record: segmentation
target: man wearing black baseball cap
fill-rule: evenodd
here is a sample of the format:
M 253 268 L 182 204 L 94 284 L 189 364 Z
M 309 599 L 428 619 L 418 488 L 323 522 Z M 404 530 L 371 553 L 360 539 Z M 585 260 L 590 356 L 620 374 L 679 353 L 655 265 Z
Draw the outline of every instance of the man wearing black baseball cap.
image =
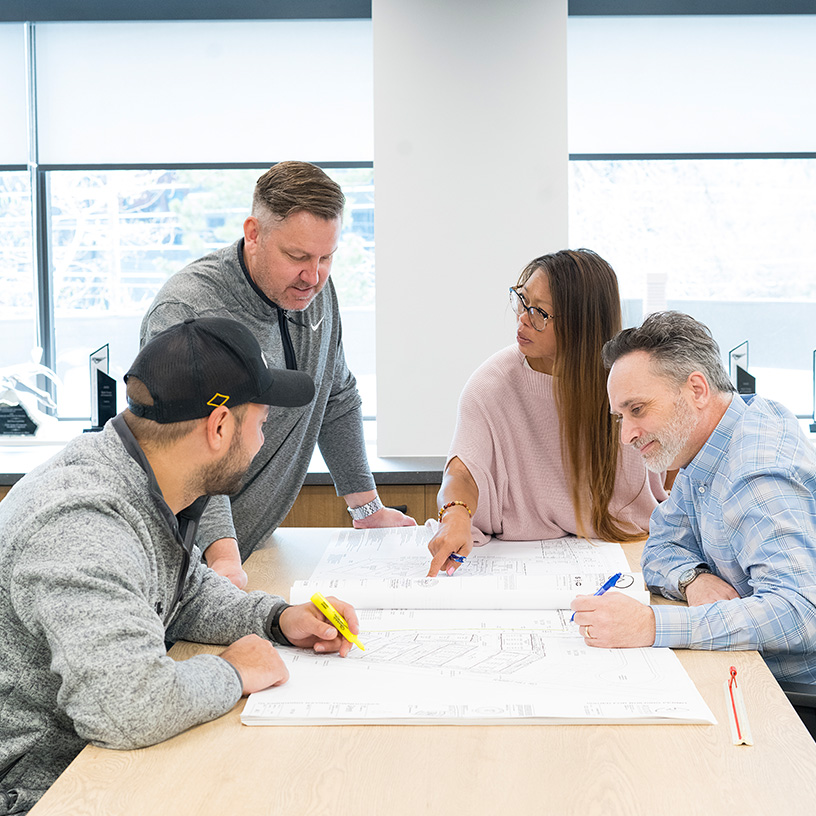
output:
M 162 344 L 150 343 L 141 350 L 124 379 L 127 384 L 132 376 L 141 381 L 148 390 L 152 404 L 144 405 L 129 398 L 129 412 L 162 424 L 176 423 L 206 417 L 218 406 L 233 407 L 251 403 L 284 407 L 298 407 L 308 404 L 314 396 L 314 385 L 310 377 L 302 372 L 269 368 L 256 340 L 250 331 L 236 321 L 215 316 L 187 320 L 160 333 Z
M 82 435 L 15 485 L 0 505 L 0 626 L 4 639 L 0 687 L 0 813 L 26 813 L 87 742 L 111 748 L 131 749 L 153 744 L 225 713 L 245 694 L 287 681 L 288 671 L 271 642 L 347 654 L 350 646 L 310 603 L 291 607 L 281 598 L 257 592 L 247 594 L 205 566 L 194 543 L 199 519 L 210 495 L 236 490 L 263 440 L 262 428 L 270 405 L 299 410 L 312 399 L 314 388 L 308 374 L 269 369 L 254 336 L 243 325 L 225 318 L 199 318 L 168 328 L 143 347 L 126 377 L 129 408 L 110 421 L 99 434 Z M 179 663 L 166 656 L 165 641 L 180 639 L 230 646 L 220 655 L 200 655 Z M 334 600 L 354 631 L 358 631 L 354 608 Z

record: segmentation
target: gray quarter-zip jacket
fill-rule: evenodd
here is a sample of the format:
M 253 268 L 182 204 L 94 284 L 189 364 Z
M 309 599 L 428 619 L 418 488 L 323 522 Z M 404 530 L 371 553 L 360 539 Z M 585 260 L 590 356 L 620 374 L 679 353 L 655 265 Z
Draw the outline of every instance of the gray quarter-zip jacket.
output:
M 242 559 L 246 559 L 264 538 L 276 529 L 288 513 L 303 484 L 317 443 L 339 495 L 373 490 L 375 486 L 366 455 L 362 423 L 361 402 L 355 379 L 345 363 L 338 301 L 330 278 L 306 310 L 285 313 L 252 285 L 243 263 L 243 239 L 197 260 L 171 277 L 159 292 L 143 320 L 140 340 L 142 345 L 159 332 L 192 317 L 215 316 L 233 318 L 253 331 L 270 366 L 296 368 L 313 376 L 316 394 L 311 404 L 298 408 L 272 408 L 264 429 L 265 441 L 252 463 L 244 488 L 236 497 L 213 497 L 201 522 L 198 541 L 203 551 L 218 538 L 237 537 Z
M 175 516 L 164 501 L 147 460 L 119 414 L 100 433 L 82 435 L 15 485 L 0 505 L 0 813 L 26 813 L 88 741 L 107 748 L 130 749 L 153 744 L 228 712 L 241 697 L 241 680 L 233 667 L 218 656 L 203 654 L 178 663 L 166 655 L 165 639 L 226 645 L 251 632 L 268 638 L 271 619 L 285 601 L 261 592 L 245 593 L 205 566 L 193 541 L 205 498 Z

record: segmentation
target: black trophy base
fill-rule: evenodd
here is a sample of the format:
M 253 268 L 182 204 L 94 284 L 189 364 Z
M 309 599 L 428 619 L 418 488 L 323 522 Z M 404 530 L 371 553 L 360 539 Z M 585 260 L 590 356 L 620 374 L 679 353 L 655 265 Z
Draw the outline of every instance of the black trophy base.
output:
M 0 436 L 31 436 L 35 435 L 38 427 L 22 405 L 0 405 Z

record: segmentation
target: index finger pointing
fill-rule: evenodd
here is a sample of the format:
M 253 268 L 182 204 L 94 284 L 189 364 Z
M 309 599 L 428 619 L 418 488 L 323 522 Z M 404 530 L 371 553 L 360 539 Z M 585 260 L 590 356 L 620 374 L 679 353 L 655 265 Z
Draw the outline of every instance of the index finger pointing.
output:
M 436 577 L 445 564 L 448 560 L 448 554 L 443 550 L 439 550 L 432 559 L 427 577 Z

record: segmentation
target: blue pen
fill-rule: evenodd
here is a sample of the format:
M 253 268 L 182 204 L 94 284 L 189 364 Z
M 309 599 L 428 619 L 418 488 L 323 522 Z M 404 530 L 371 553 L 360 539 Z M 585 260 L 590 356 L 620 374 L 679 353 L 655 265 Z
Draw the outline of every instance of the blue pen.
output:
M 604 594 L 615 586 L 617 582 L 621 577 L 622 573 L 619 572 L 611 576 L 593 595 L 596 596 L 600 596 Z M 575 612 L 570 618 L 570 622 L 574 621 Z

